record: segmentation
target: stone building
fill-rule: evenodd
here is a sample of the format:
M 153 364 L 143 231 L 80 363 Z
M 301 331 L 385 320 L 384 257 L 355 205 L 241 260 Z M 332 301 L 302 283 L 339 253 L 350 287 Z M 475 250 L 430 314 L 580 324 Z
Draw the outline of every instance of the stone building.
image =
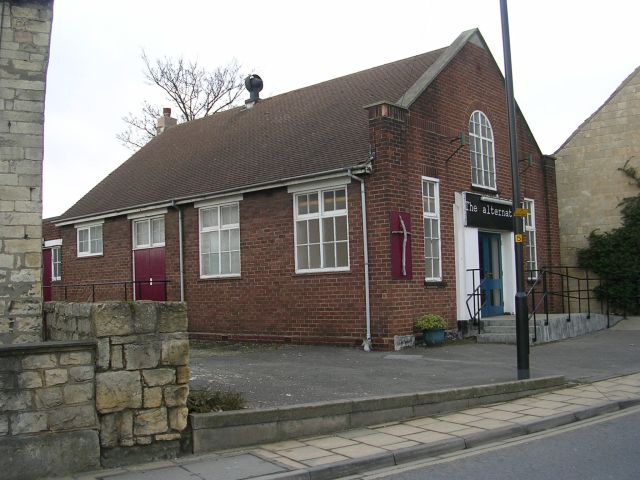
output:
M 479 30 L 469 30 L 447 47 L 262 100 L 254 90 L 245 106 L 166 129 L 47 226 L 45 240 L 59 261 L 49 287 L 52 298 L 85 301 L 111 299 L 187 300 L 190 335 L 202 338 L 355 345 L 371 343 L 380 348 L 400 347 L 414 341 L 413 322 L 420 314 L 435 313 L 445 316 L 451 329 L 464 328 L 469 320 L 467 297 L 486 277 L 484 317 L 514 311 L 515 271 L 512 198 L 504 79 Z M 554 160 L 542 154 L 521 113 L 517 116 L 522 199 L 530 213 L 526 223 L 527 268 L 534 277 L 538 265 L 558 264 Z M 262 79 L 253 76 L 249 86 L 259 88 Z
M 620 84 L 604 104 L 586 119 L 555 153 L 558 197 L 558 211 L 560 227 L 561 261 L 563 266 L 573 266 L 577 265 L 576 252 L 588 245 L 587 239 L 592 230 L 609 231 L 621 225 L 619 204 L 623 199 L 640 193 L 637 186 L 619 169 L 628 161 L 630 166 L 640 170 L 640 66 Z
M 41 337 L 42 296 L 41 291 L 41 258 L 42 172 L 45 88 L 49 52 L 53 0 L 0 1 L 0 4 L 0 155 L 0 344 L 40 341 Z

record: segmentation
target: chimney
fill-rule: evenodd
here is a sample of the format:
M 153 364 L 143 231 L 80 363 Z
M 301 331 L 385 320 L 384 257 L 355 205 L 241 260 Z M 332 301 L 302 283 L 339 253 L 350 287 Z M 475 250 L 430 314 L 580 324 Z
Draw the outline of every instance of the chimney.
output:
M 166 106 L 163 110 L 163 115 L 157 119 L 157 135 L 174 126 L 177 125 L 177 119 L 171 117 L 171 108 L 166 108 Z
M 251 74 L 245 78 L 245 87 L 250 93 L 249 99 L 245 101 L 246 108 L 249 109 L 253 107 L 259 100 L 259 93 L 263 87 L 263 82 L 260 76 L 256 74 Z

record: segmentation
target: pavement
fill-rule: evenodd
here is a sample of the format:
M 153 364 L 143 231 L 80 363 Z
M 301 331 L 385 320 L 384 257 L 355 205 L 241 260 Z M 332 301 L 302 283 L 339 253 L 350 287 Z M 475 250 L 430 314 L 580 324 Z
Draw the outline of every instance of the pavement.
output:
M 262 408 L 346 399 L 365 398 L 383 395 L 393 395 L 511 381 L 516 378 L 516 346 L 501 344 L 479 344 L 462 341 L 435 348 L 418 347 L 397 352 L 379 351 L 365 352 L 361 349 L 323 346 L 269 345 L 233 345 L 205 344 L 191 351 L 191 387 L 242 392 L 247 399 L 249 408 Z M 617 375 L 640 372 L 640 317 L 620 321 L 614 328 L 567 340 L 532 346 L 530 352 L 531 378 L 556 375 L 563 375 L 571 381 L 592 381 L 605 379 Z
M 262 445 L 251 448 L 192 457 L 83 474 L 66 478 L 81 480 L 230 480 L 258 479 L 263 480 L 307 480 L 339 478 L 357 473 L 451 453 L 506 439 L 534 433 L 612 412 L 640 404 L 640 373 L 542 393 L 532 396 L 436 416 L 420 417 L 325 435 Z
M 160 480 L 329 479 L 458 451 L 500 440 L 541 431 L 635 405 L 640 401 L 640 319 L 634 318 L 620 323 L 613 329 L 565 341 L 536 346 L 531 349 L 531 376 L 564 375 L 575 384 L 524 398 L 432 416 L 409 418 L 399 421 L 323 435 L 153 463 L 85 473 L 64 478 L 78 480 Z M 417 348 L 398 352 L 368 352 L 346 348 L 286 346 L 241 346 L 198 348 L 192 350 L 192 387 L 206 386 L 244 392 L 251 407 L 280 406 L 313 402 L 418 392 L 515 380 L 515 348 L 508 345 L 483 345 L 461 342 L 434 349 Z

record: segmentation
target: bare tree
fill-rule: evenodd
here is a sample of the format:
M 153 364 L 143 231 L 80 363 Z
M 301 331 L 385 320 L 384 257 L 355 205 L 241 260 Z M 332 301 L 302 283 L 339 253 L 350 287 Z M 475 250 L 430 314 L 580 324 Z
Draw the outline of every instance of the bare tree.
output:
M 141 57 L 145 67 L 144 75 L 150 85 L 155 85 L 164 91 L 167 100 L 180 114 L 179 121 L 184 122 L 210 115 L 234 106 L 242 90 L 243 81 L 239 66 L 235 60 L 210 72 L 196 62 L 186 61 L 182 57 L 157 59 L 152 63 L 143 50 Z M 161 108 L 144 101 L 140 115 L 129 114 L 122 119 L 127 125 L 126 130 L 116 135 L 123 145 L 133 150 L 139 149 L 156 135 L 156 120 L 161 114 Z

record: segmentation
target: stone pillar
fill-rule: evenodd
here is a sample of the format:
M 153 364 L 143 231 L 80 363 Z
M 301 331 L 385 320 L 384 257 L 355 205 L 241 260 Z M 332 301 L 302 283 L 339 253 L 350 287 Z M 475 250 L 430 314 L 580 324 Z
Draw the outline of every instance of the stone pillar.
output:
M 0 1 L 0 162 L 0 344 L 32 342 L 41 340 L 42 319 L 41 264 L 42 169 L 43 149 L 45 86 L 49 51 L 53 0 L 26 0 L 19 2 Z

